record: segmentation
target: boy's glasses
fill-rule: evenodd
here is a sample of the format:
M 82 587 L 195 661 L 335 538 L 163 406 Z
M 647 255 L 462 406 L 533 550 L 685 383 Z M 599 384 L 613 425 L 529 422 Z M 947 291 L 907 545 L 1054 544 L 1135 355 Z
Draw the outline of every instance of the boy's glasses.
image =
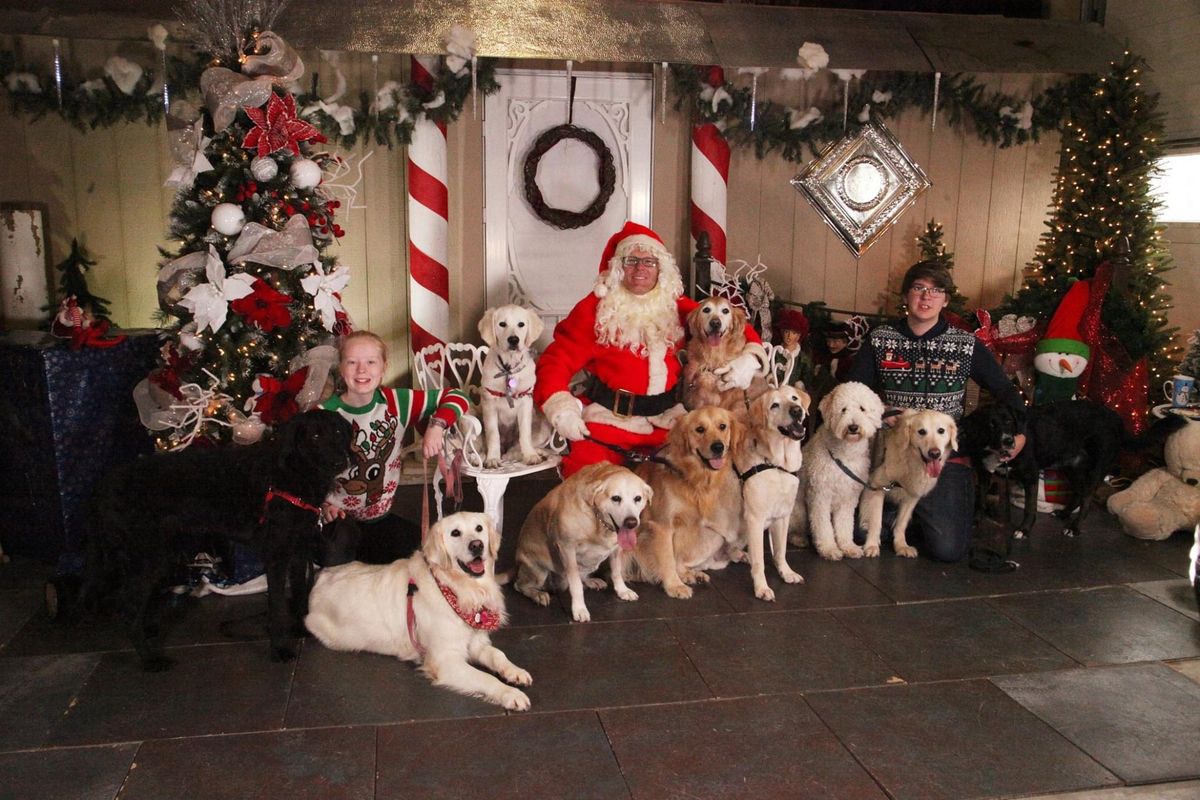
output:
M 657 257 L 645 257 L 627 256 L 622 258 L 622 262 L 623 266 L 633 269 L 639 265 L 647 269 L 655 269 L 659 267 L 659 261 Z
M 910 291 L 923 297 L 926 296 L 939 297 L 944 295 L 946 290 L 941 287 L 933 286 L 913 285 L 915 286 L 910 287 Z

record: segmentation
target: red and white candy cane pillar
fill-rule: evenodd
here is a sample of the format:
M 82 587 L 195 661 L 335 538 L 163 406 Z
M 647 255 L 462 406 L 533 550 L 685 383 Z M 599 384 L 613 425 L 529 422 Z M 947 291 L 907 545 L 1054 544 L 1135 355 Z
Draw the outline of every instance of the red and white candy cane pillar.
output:
M 691 155 L 691 196 L 690 207 L 692 247 L 694 253 L 696 240 L 701 232 L 707 232 L 712 246 L 712 257 L 723 265 L 727 263 L 727 191 L 730 157 L 730 146 L 713 123 L 705 123 L 693 127 Z M 708 70 L 707 80 L 715 89 L 723 85 L 723 69 L 711 66 Z
M 448 188 L 446 126 L 421 117 L 416 123 L 408 150 L 408 228 L 409 250 L 410 345 L 414 354 L 431 344 L 449 340 L 450 324 L 448 285 Z M 434 84 L 433 74 L 439 67 L 438 56 L 412 56 L 412 81 L 432 92 Z

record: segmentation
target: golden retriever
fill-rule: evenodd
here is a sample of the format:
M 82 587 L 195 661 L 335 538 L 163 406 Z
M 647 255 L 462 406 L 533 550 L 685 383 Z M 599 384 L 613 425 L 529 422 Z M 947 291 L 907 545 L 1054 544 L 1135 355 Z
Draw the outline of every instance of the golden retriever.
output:
M 573 619 L 579 623 L 591 620 L 584 600 L 584 588 L 605 589 L 606 581 L 591 576 L 605 559 L 609 560 L 614 590 L 622 600 L 633 601 L 639 597 L 624 582 L 624 556 L 636 546 L 640 519 L 654 493 L 642 479 L 626 468 L 604 462 L 586 466 L 553 489 L 533 507 L 521 528 L 516 551 L 517 571 L 515 589 L 541 605 L 549 605 L 549 595 L 543 589 L 549 579 L 553 589 L 565 584 L 570 591 Z
M 354 562 L 321 570 L 313 587 L 305 626 L 330 650 L 375 652 L 418 663 L 433 683 L 514 710 L 529 710 L 530 700 L 524 692 L 471 665 L 479 664 L 513 684 L 526 687 L 533 682 L 529 672 L 514 665 L 490 642 L 489 633 L 508 619 L 502 592 L 493 575 L 500 537 L 488 514 L 461 511 L 446 517 L 431 527 L 419 553 L 384 566 Z
M 894 548 L 897 555 L 911 558 L 917 556 L 917 550 L 906 543 L 905 535 L 913 512 L 919 500 L 933 489 L 950 453 L 957 449 L 957 427 L 953 418 L 941 412 L 905 410 L 893 428 L 883 433 L 883 460 L 871 473 L 869 485 L 863 492 L 860 502 L 860 517 L 865 523 L 868 532 L 863 554 L 869 557 L 879 556 L 883 507 L 885 496 L 899 507 L 893 527 Z
M 531 465 L 540 463 L 545 459 L 533 444 L 535 411 L 532 394 L 535 378 L 535 358 L 531 348 L 542 334 L 544 323 L 536 313 L 517 305 L 507 305 L 487 310 L 478 324 L 480 335 L 490 349 L 482 365 L 480 403 L 486 446 L 484 467 L 493 468 L 501 466 L 502 442 L 512 443 L 515 434 L 523 463 Z
M 716 372 L 742 353 L 747 343 L 745 332 L 747 319 L 744 311 L 735 307 L 725 298 L 717 296 L 706 299 L 687 316 L 688 342 L 682 376 L 682 401 L 686 409 L 693 410 L 706 406 L 719 406 L 733 410 L 741 410 L 770 387 L 762 375 L 755 376 L 749 388 L 721 391 L 718 387 L 720 379 Z
M 690 584 L 709 581 L 704 569 L 725 567 L 738 550 L 741 521 L 740 487 L 730 457 L 739 424 L 730 411 L 712 406 L 689 412 L 675 422 L 664 448 L 651 460 L 640 465 L 635 472 L 652 488 L 654 501 L 647 509 L 626 578 L 661 583 L 667 595 L 681 600 L 693 596 Z
M 743 530 L 746 536 L 755 596 L 763 601 L 773 601 L 776 597 L 766 581 L 763 531 L 769 530 L 774 562 L 781 577 L 786 583 L 800 583 L 804 578 L 789 567 L 786 558 L 788 524 L 799 486 L 805 419 L 810 399 L 807 394 L 792 387 L 771 390 L 755 399 L 748 410 L 748 428 L 738 440 L 733 457 L 735 470 L 741 483 Z

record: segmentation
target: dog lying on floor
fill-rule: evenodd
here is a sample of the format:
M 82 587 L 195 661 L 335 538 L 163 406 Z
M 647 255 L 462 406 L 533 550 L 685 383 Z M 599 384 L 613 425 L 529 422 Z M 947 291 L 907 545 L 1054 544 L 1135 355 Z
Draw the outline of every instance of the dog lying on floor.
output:
M 84 607 L 100 605 L 110 598 L 128 622 L 131 638 L 146 671 L 162 671 L 173 663 L 165 656 L 159 619 L 167 580 L 178 564 L 198 552 L 218 552 L 223 548 L 213 540 L 234 540 L 249 543 L 264 561 L 268 583 L 267 605 L 271 656 L 275 661 L 294 658 L 293 639 L 307 610 L 311 567 L 317 546 L 320 506 L 347 465 L 351 439 L 351 424 L 334 412 L 315 410 L 292 416 L 271 438 L 252 445 L 228 445 L 213 449 L 195 448 L 145 457 L 108 472 L 96 489 L 81 596 Z
M 741 520 L 741 493 L 730 458 L 738 424 L 731 412 L 712 405 L 689 412 L 677 420 L 669 434 L 666 445 L 653 460 L 639 465 L 636 472 L 652 489 L 654 500 L 645 513 L 626 578 L 661 583 L 667 595 L 681 600 L 692 597 L 691 584 L 708 582 L 709 576 L 702 570 L 725 567 L 739 551 Z
M 431 526 L 419 554 L 383 566 L 354 562 L 322 570 L 311 592 L 310 612 L 303 622 L 328 649 L 379 653 L 418 663 L 434 684 L 514 710 L 528 710 L 531 702 L 524 692 L 471 665 L 476 663 L 500 675 L 507 683 L 527 687 L 533 682 L 529 672 L 516 666 L 490 642 L 489 632 L 498 629 L 507 619 L 504 597 L 493 573 L 500 537 L 488 514 L 459 511 Z
M 869 485 L 863 492 L 860 502 L 860 515 L 868 532 L 862 554 L 868 557 L 879 556 L 885 498 L 899 506 L 893 528 L 894 550 L 898 556 L 916 558 L 917 550 L 906 542 L 907 528 L 914 510 L 920 499 L 932 491 L 951 452 L 957 449 L 957 426 L 952 417 L 941 412 L 924 410 L 905 410 L 892 428 L 883 432 L 883 461 L 870 472 Z
M 745 409 L 748 404 L 768 389 L 769 385 L 763 375 L 756 375 L 747 389 L 719 390 L 720 370 L 741 354 L 746 345 L 746 316 L 744 311 L 731 305 L 726 298 L 715 296 L 706 299 L 688 314 L 686 326 L 689 336 L 681 379 L 681 399 L 685 408 L 693 410 L 706 406 L 719 406 L 733 410 Z
M 622 600 L 637 600 L 637 593 L 625 585 L 625 554 L 637 546 L 637 533 L 642 515 L 654 494 L 646 482 L 625 468 L 603 462 L 588 465 L 555 487 L 533 507 L 522 526 L 517 542 L 516 590 L 541 606 L 550 605 L 550 596 L 542 589 L 550 581 L 550 589 L 565 584 L 571 593 L 571 618 L 578 622 L 589 622 L 592 618 L 583 599 L 583 587 L 602 590 L 608 584 L 592 575 L 604 560 L 608 560 L 614 590 Z
M 803 583 L 803 577 L 791 569 L 786 560 L 787 528 L 797 494 L 802 457 L 802 443 L 809 398 L 807 394 L 792 387 L 771 390 L 754 400 L 747 411 L 747 428 L 736 438 L 733 457 L 735 471 L 741 483 L 743 517 L 742 524 L 743 535 L 747 537 L 748 553 L 755 596 L 763 601 L 773 601 L 776 595 L 766 582 L 763 531 L 769 530 L 774 563 L 781 578 L 788 583 Z
M 532 395 L 535 378 L 535 360 L 531 348 L 542 334 L 544 323 L 536 313 L 517 305 L 506 305 L 487 310 L 478 324 L 479 333 L 490 349 L 482 365 L 480 402 L 486 445 L 484 466 L 491 468 L 500 467 L 503 444 L 514 440 L 518 443 L 523 463 L 531 465 L 540 463 L 545 459 L 533 444 L 535 410 Z
M 839 560 L 843 557 L 860 558 L 863 553 L 862 548 L 854 543 L 854 517 L 871 465 L 871 444 L 882 423 L 884 408 L 878 396 L 866 385 L 854 381 L 836 385 L 820 402 L 819 409 L 824 421 L 810 442 L 804 446 L 801 484 L 791 521 L 793 540 L 799 544 L 806 529 L 818 554 L 829 560 Z
M 1057 469 L 1069 487 L 1070 499 L 1065 508 L 1055 514 L 1065 520 L 1064 534 L 1071 536 L 1078 534 L 1090 508 L 1093 495 L 1115 464 L 1123 444 L 1128 441 L 1122 420 L 1116 412 L 1092 400 L 1069 400 L 1029 408 L 1025 422 L 1026 442 L 1020 453 L 1010 459 L 1019 423 L 1010 409 L 1001 405 L 981 407 L 963 420 L 964 428 L 971 433 L 964 443 L 964 454 L 970 455 L 977 468 L 995 471 L 1001 462 L 1006 462 L 1008 474 L 1022 485 L 1026 500 L 1022 519 L 1013 538 L 1023 538 L 1032 530 L 1037 514 L 1036 500 L 1040 470 Z

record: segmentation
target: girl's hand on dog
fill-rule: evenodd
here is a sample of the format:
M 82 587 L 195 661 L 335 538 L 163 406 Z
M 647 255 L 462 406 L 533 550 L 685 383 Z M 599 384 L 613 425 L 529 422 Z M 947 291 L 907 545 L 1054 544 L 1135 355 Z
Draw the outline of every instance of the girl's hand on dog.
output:
M 345 514 L 344 510 L 328 502 L 324 502 L 321 508 L 321 517 L 322 523 L 326 524 L 336 519 L 344 518 Z

